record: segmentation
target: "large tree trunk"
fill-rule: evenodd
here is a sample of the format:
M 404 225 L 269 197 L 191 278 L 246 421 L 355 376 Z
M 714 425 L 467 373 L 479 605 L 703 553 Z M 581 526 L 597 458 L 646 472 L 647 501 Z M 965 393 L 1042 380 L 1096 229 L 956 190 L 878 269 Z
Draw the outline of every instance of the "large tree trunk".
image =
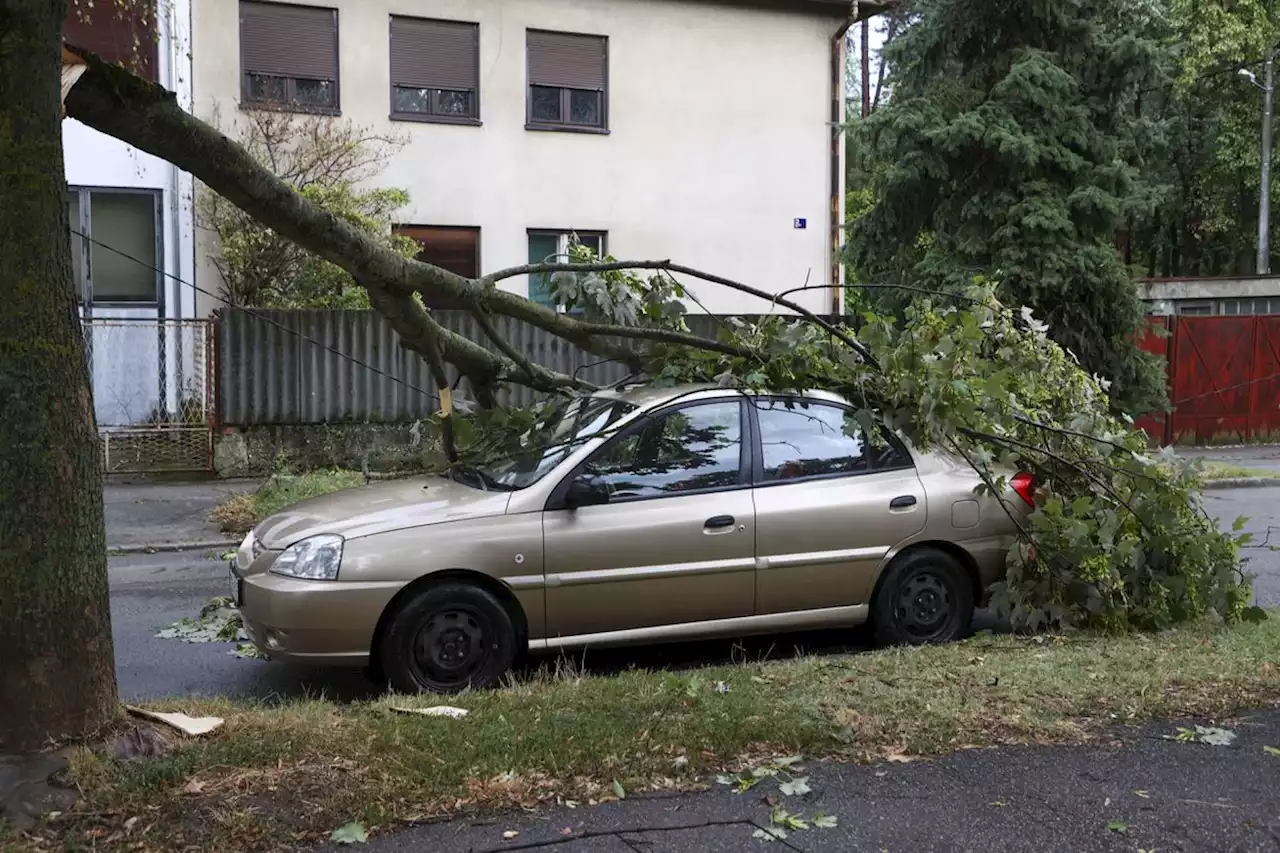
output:
M 71 276 L 60 115 L 60 45 L 67 0 L 0 0 L 0 251 L 0 753 L 31 751 L 54 739 L 91 733 L 113 717 L 117 703 L 108 601 L 101 471 L 87 365 Z

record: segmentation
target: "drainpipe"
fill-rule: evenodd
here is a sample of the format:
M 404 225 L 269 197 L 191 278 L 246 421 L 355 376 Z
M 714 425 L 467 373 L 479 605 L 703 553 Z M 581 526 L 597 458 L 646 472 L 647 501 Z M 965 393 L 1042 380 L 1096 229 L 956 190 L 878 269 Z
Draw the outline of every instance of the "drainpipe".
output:
M 173 266 L 173 276 L 171 280 L 174 290 L 175 319 L 186 319 L 183 307 L 183 270 L 182 266 L 183 240 L 181 213 L 182 205 L 181 193 L 182 171 L 177 165 L 170 164 L 170 211 L 172 235 L 171 246 L 171 262 Z M 179 1 L 172 0 L 164 4 L 168 8 L 167 21 L 169 48 L 169 86 L 176 93 L 180 85 L 179 72 L 183 58 L 188 52 L 179 37 Z M 190 73 L 186 75 L 189 86 Z M 190 14 L 190 4 L 188 4 L 188 17 Z M 163 4 L 157 4 L 158 10 Z
M 177 165 L 169 164 L 169 178 L 167 190 L 170 238 L 167 244 L 169 258 L 166 264 L 172 273 L 165 277 L 171 286 L 172 300 L 166 300 L 168 319 L 179 320 L 185 318 L 183 309 L 181 203 L 180 192 L 182 172 Z M 176 92 L 179 85 L 180 58 L 184 52 L 179 40 L 177 0 L 162 1 L 155 5 L 156 26 L 159 31 L 159 16 L 164 15 L 164 30 L 167 36 L 168 88 Z M 185 368 L 186 354 L 183 337 L 183 327 L 175 323 L 161 326 L 174 342 L 173 351 L 167 354 L 172 360 L 172 369 L 168 371 L 169 381 L 174 384 L 172 399 L 175 417 L 182 417 L 182 394 L 186 383 Z
M 829 124 L 831 134 L 829 155 L 830 177 L 829 217 L 831 258 L 830 281 L 832 286 L 830 307 L 832 315 L 837 317 L 843 314 L 842 295 L 844 291 L 841 275 L 841 260 L 843 241 L 843 224 L 841 220 L 842 200 L 840 191 L 842 186 L 841 163 L 842 128 L 844 117 L 844 86 L 845 58 L 844 43 L 847 32 L 859 19 L 859 0 L 851 0 L 849 16 L 832 36 L 830 44 L 831 82 L 831 104 Z

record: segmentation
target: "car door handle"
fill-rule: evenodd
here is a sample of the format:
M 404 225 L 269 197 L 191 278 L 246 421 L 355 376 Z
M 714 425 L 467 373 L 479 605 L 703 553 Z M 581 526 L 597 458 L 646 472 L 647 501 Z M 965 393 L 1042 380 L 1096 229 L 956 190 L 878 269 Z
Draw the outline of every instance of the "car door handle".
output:
M 735 518 L 730 515 L 720 515 L 708 519 L 705 523 L 705 528 L 710 529 L 719 529 L 731 527 L 735 524 Z
M 889 505 L 891 509 L 901 509 L 911 507 L 916 505 L 917 501 L 915 497 L 911 495 L 906 495 L 893 498 Z

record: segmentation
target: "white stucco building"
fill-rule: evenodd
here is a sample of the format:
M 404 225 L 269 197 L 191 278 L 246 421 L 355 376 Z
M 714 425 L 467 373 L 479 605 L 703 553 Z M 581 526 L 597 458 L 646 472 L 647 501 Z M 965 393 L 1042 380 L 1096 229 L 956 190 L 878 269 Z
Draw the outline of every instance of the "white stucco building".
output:
M 68 118 L 62 123 L 74 276 L 86 327 L 98 421 L 104 427 L 130 426 L 145 420 L 171 420 L 177 417 L 183 395 L 191 393 L 193 374 L 202 369 L 202 354 L 194 351 L 196 334 L 169 321 L 196 317 L 192 179 L 175 167 Z M 66 40 L 133 69 L 176 92 L 180 104 L 191 104 L 190 0 L 159 0 L 154 15 L 132 8 L 125 12 L 115 3 L 72 1 L 65 29 Z
M 562 250 L 570 232 L 619 259 L 667 258 L 775 293 L 814 284 L 791 297 L 812 309 L 830 312 L 836 298 L 843 197 L 843 34 L 856 10 L 865 17 L 886 4 L 837 0 L 329 0 L 282 3 L 253 0 L 193 0 L 194 113 L 224 118 L 260 106 L 318 112 L 407 138 L 376 181 L 408 190 L 411 201 L 398 215 L 404 230 L 424 244 L 423 257 L 468 275 L 546 258 Z M 765 311 L 769 304 L 721 287 L 687 282 L 703 308 L 713 312 Z M 208 255 L 210 236 L 199 233 L 199 284 L 212 288 L 220 281 Z M 501 286 L 543 300 L 541 282 L 518 278 Z M 219 306 L 201 297 L 202 314 Z

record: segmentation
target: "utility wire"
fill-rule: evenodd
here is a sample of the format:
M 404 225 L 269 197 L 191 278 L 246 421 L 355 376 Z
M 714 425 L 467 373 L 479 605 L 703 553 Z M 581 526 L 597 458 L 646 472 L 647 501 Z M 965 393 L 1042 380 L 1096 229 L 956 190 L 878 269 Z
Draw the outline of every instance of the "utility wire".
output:
M 229 307 L 244 311 L 257 319 L 371 372 L 438 402 L 439 396 L 391 374 L 275 320 L 251 308 L 237 306 L 222 295 L 186 281 L 180 277 L 74 229 L 70 229 L 72 234 L 210 297 Z M 1178 400 L 1172 404 L 1174 407 L 1201 399 L 1263 382 L 1280 380 L 1280 374 L 1273 374 Z M 812 285 L 807 288 L 798 288 L 794 290 L 822 287 L 827 285 Z M 941 296 L 957 296 L 944 292 L 937 292 Z M 887 285 L 887 287 L 902 287 L 898 285 Z

